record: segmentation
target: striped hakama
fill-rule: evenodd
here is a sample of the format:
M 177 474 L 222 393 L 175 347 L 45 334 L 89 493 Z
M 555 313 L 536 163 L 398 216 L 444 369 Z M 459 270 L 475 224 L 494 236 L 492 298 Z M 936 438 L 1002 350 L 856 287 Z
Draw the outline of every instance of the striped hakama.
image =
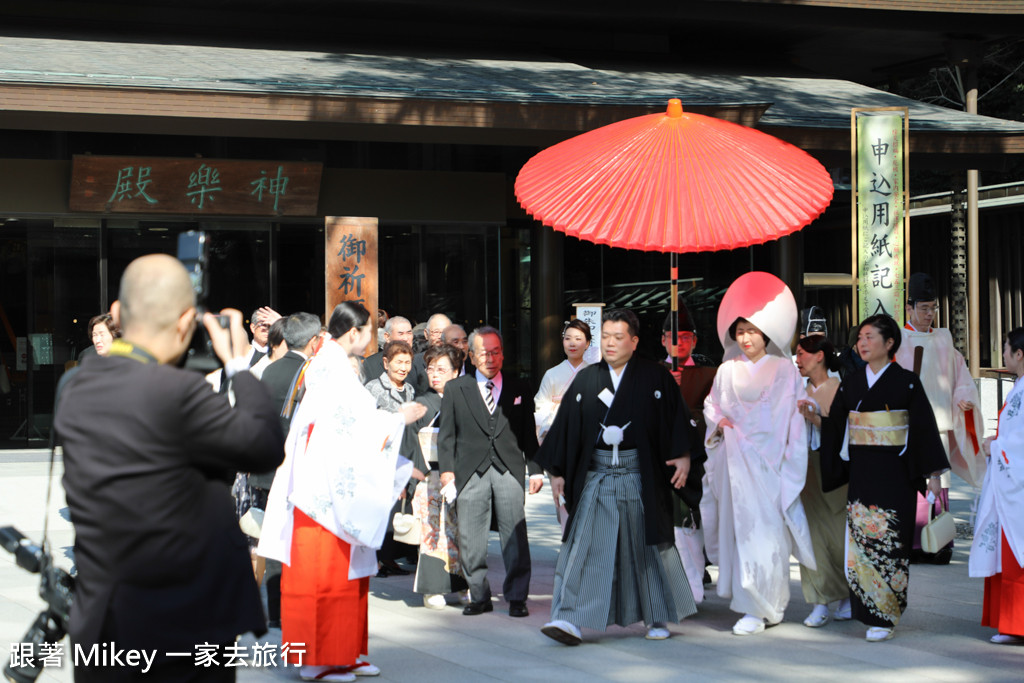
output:
M 644 511 L 641 496 L 641 480 L 637 449 L 620 450 L 618 466 L 612 466 L 612 451 L 596 449 L 568 535 L 562 546 L 556 567 L 551 614 L 551 620 L 564 620 L 580 627 L 603 630 L 610 624 L 625 626 L 641 621 L 645 624 L 677 622 L 696 612 L 696 607 L 679 554 L 671 543 L 655 546 L 645 544 Z

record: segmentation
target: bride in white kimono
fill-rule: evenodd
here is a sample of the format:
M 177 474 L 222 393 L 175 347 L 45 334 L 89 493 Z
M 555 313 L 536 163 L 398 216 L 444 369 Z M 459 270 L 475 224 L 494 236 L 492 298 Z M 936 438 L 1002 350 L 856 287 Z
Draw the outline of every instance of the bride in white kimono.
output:
M 730 608 L 743 615 L 732 628 L 735 635 L 752 635 L 780 622 L 789 600 L 789 557 L 792 552 L 804 566 L 815 568 L 809 528 L 800 497 L 805 482 L 808 455 L 805 419 L 798 413 L 797 402 L 807 398 L 803 382 L 786 349 L 795 331 L 797 310 L 791 292 L 781 280 L 767 273 L 751 272 L 737 279 L 726 293 L 718 313 L 718 329 L 725 353 L 703 411 L 708 425 L 706 470 L 701 511 L 705 528 L 705 544 L 710 559 L 720 567 L 716 590 L 721 597 L 731 598 Z

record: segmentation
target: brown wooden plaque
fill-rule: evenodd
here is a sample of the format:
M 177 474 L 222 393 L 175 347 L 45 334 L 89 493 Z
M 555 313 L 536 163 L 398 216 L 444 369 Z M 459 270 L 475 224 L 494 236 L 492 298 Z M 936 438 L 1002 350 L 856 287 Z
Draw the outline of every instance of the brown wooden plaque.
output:
M 73 159 L 69 206 L 72 211 L 110 213 L 204 215 L 316 216 L 323 164 L 316 162 L 241 161 L 219 159 L 120 157 L 76 155 Z
M 378 219 L 374 217 L 326 217 L 325 222 L 325 298 L 327 309 L 324 321 L 329 321 L 334 308 L 343 301 L 359 302 L 370 311 L 370 319 L 376 331 L 376 313 L 378 306 Z M 364 355 L 369 356 L 377 352 L 376 335 L 368 345 Z

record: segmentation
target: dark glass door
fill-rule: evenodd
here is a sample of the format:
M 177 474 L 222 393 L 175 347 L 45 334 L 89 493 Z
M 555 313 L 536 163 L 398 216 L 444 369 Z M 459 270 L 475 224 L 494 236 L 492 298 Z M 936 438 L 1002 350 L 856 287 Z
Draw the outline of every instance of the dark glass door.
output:
M 86 328 L 89 319 L 99 312 L 100 233 L 98 220 L 64 221 L 18 220 L 4 224 L 0 237 L 0 271 L 3 334 L 0 343 L 6 377 L 0 381 L 0 389 L 8 389 L 2 395 L 3 416 L 0 420 L 0 440 L 10 447 L 38 447 L 47 444 L 52 423 L 55 386 L 61 375 L 71 366 L 88 341 Z

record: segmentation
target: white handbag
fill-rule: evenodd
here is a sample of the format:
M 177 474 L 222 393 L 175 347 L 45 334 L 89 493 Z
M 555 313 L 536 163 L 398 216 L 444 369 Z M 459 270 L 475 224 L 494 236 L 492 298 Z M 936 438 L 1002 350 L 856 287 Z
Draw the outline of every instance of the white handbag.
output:
M 700 605 L 703 601 L 705 596 L 703 581 L 705 569 L 704 546 L 704 537 L 703 530 L 686 527 L 674 527 L 675 547 L 679 552 L 695 603 Z
M 942 511 L 938 516 L 933 518 L 934 505 L 929 505 L 929 522 L 922 528 L 921 537 L 921 546 L 923 551 L 930 554 L 936 553 L 950 543 L 955 536 L 955 521 L 953 515 L 947 510 Z
M 258 540 L 260 537 L 265 511 L 258 508 L 250 507 L 240 519 L 239 524 L 242 531 L 247 535 Z
M 408 498 L 403 500 L 401 512 L 396 512 L 393 517 L 394 540 L 401 543 L 416 546 L 420 546 L 421 534 L 421 522 L 416 516 L 405 512 L 408 500 Z

